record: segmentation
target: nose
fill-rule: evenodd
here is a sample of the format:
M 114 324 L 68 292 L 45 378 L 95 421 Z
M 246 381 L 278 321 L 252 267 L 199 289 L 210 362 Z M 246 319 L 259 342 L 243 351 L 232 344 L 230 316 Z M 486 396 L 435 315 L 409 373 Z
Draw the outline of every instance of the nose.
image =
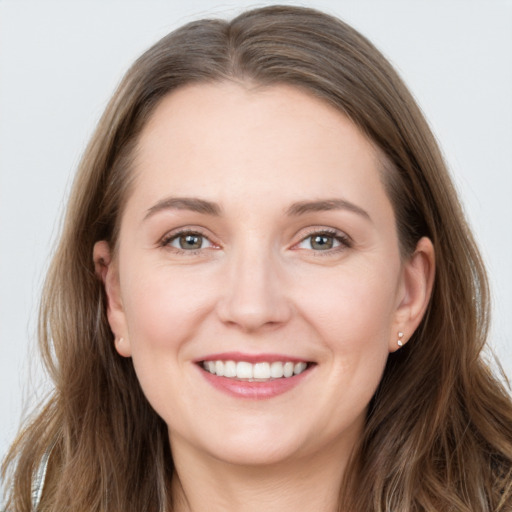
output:
M 219 318 L 226 324 L 236 327 L 245 332 L 251 332 L 263 329 L 274 328 L 285 323 L 290 319 L 292 312 L 292 305 L 286 293 L 287 289 L 282 266 L 279 262 L 277 257 L 268 252 L 258 251 L 241 250 L 230 258 L 229 266 L 221 297 L 217 306 Z

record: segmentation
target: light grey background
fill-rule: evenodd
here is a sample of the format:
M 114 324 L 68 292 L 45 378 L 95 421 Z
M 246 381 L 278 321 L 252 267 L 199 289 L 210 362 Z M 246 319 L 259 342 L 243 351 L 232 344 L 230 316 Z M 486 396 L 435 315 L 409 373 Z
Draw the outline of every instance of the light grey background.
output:
M 59 229 L 59 220 L 74 171 L 87 140 L 108 99 L 124 71 L 141 52 L 173 28 L 198 17 L 213 16 L 230 17 L 246 7 L 264 6 L 267 2 L 195 0 L 190 2 L 166 1 L 12 1 L 0 1 L 0 458 L 15 434 L 22 415 L 45 388 L 35 348 L 35 324 L 40 287 Z M 301 4 L 323 9 L 348 21 L 370 38 L 395 64 L 425 111 L 445 153 L 489 269 L 494 299 L 493 347 L 497 352 L 510 378 L 512 371 L 512 2 L 496 0 L 470 1 L 312 0 Z

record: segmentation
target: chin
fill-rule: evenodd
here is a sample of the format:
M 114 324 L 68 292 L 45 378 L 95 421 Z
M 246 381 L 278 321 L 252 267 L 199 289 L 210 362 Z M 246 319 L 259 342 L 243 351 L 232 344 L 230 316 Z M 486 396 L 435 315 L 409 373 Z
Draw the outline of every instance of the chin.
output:
M 283 432 L 283 428 L 260 426 L 256 429 L 238 429 L 227 426 L 220 431 L 214 433 L 210 431 L 208 434 L 199 435 L 194 439 L 189 437 L 188 444 L 193 446 L 198 456 L 208 456 L 224 463 L 241 466 L 266 466 L 279 464 L 300 456 L 307 444 L 303 438 L 296 434 Z M 173 444 L 173 439 L 171 434 L 171 447 Z
M 277 465 L 281 464 L 293 459 L 298 453 L 298 448 L 279 445 L 275 442 L 268 441 L 264 444 L 257 444 L 249 443 L 239 446 L 228 446 L 221 450 L 215 450 L 214 457 L 223 462 L 239 466 L 253 467 Z

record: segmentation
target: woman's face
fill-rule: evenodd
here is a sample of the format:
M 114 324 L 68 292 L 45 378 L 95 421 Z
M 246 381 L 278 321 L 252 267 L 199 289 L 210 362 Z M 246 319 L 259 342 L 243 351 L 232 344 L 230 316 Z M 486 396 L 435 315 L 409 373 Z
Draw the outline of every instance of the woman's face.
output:
M 168 426 L 173 451 L 192 450 L 198 454 L 240 464 L 269 463 L 317 454 L 344 456 L 360 434 L 368 404 L 380 380 L 389 351 L 397 349 L 397 331 L 412 332 L 424 305 L 415 304 L 426 259 L 422 250 L 406 262 L 401 261 L 392 207 L 382 184 L 377 152 L 347 118 L 317 99 L 289 86 L 255 87 L 227 83 L 188 86 L 165 97 L 143 131 L 134 164 L 135 180 L 122 220 L 117 254 L 106 270 L 105 282 L 109 301 L 109 317 L 119 354 L 131 357 L 146 398 Z M 96 261 L 109 259 L 105 242 L 95 247 Z

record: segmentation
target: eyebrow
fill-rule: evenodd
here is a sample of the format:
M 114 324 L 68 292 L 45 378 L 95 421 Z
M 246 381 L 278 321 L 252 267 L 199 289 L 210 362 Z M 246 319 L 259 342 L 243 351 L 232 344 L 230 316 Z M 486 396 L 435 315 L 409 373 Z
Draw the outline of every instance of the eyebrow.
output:
M 207 215 L 220 216 L 221 212 L 220 206 L 216 203 L 197 198 L 179 197 L 169 197 L 159 201 L 153 206 L 147 210 L 144 220 L 145 220 L 157 213 L 164 210 L 174 209 L 183 210 L 188 210 Z
M 367 211 L 352 203 L 343 199 L 335 198 L 331 199 L 310 201 L 304 201 L 293 203 L 287 210 L 287 215 L 294 216 L 303 215 L 309 213 L 334 210 L 347 210 L 361 216 L 370 221 L 372 220 Z
M 207 215 L 217 216 L 221 216 L 221 208 L 217 203 L 197 198 L 183 197 L 169 197 L 159 201 L 153 206 L 147 210 L 144 220 L 145 220 L 161 211 L 172 209 L 187 210 Z M 347 210 L 357 214 L 371 221 L 371 217 L 365 210 L 350 202 L 339 198 L 295 202 L 287 208 L 286 213 L 289 216 L 298 216 L 316 212 L 336 210 Z

